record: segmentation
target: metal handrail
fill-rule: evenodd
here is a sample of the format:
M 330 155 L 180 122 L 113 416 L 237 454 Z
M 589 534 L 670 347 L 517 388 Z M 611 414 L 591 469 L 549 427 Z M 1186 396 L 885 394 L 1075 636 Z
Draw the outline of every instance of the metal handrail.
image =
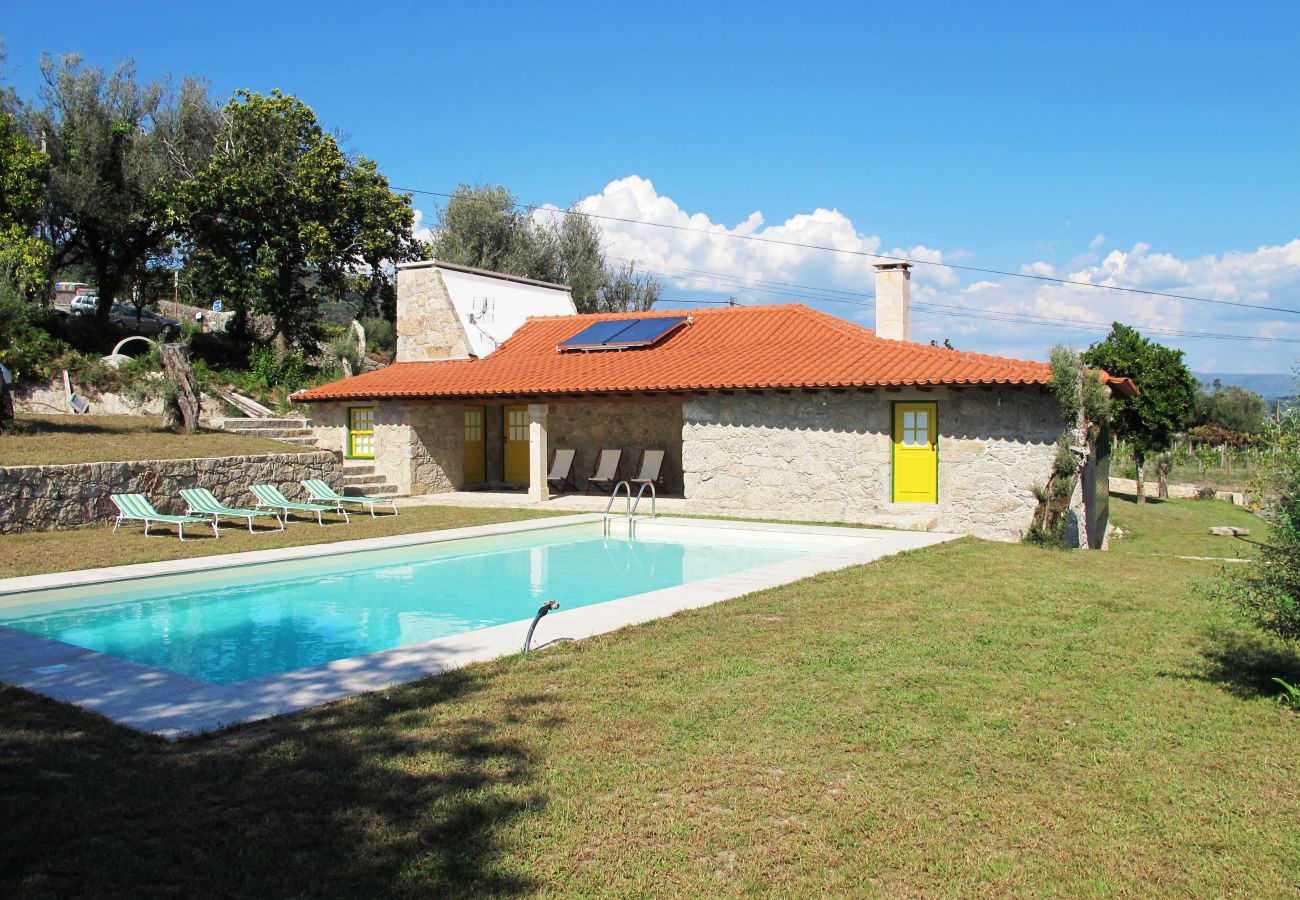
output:
M 650 488 L 652 500 L 651 518 L 657 518 L 657 492 L 652 481 L 648 481 L 643 483 L 637 494 L 636 500 L 632 503 L 629 518 L 634 517 L 639 506 L 640 501 L 645 492 L 646 488 Z
M 607 537 L 609 534 L 610 510 L 614 502 L 618 495 L 620 488 L 626 488 L 627 508 L 626 516 L 629 523 L 629 533 L 631 529 L 632 513 L 632 499 L 630 482 L 626 480 L 621 480 L 615 485 L 603 514 L 603 532 Z

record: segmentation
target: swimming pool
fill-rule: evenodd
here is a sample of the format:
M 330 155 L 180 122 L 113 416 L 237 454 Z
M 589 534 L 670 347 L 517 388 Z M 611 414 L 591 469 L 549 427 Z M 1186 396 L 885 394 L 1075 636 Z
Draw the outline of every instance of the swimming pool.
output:
M 603 536 L 601 516 L 586 514 L 448 530 L 0 580 L 0 680 L 99 712 L 127 725 L 171 737 L 279 715 L 520 651 L 530 620 L 544 600 L 557 600 L 562 608 L 542 620 L 536 642 L 586 638 L 949 539 L 955 535 L 666 518 L 639 523 L 635 541 Z
M 569 610 L 786 561 L 827 549 L 828 541 L 794 541 L 741 532 L 684 530 L 632 540 L 603 536 L 600 524 L 591 523 L 530 533 L 483 537 L 183 576 L 127 580 L 93 590 L 44 591 L 30 602 L 0 608 L 0 625 L 214 683 L 229 684 L 530 618 L 544 600 L 555 600 Z

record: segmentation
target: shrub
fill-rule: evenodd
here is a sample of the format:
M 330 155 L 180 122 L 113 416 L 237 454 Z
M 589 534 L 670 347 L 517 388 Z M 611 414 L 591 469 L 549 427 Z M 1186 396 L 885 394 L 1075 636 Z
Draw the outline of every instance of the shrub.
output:
M 298 349 L 279 355 L 273 346 L 255 346 L 249 351 L 248 366 L 249 372 L 263 389 L 287 388 L 289 392 L 296 390 L 304 384 L 306 364 L 302 351 Z
M 396 343 L 396 333 L 394 324 L 382 316 L 368 316 L 358 320 L 365 331 L 366 335 L 367 350 L 381 353 L 390 354 L 395 351 Z
M 1218 587 L 1220 593 L 1243 619 L 1287 641 L 1300 642 L 1300 410 L 1292 408 L 1277 422 L 1269 423 L 1264 440 L 1270 451 L 1268 468 L 1262 471 L 1254 488 L 1263 500 L 1270 523 L 1268 540 L 1261 548 L 1258 563 L 1227 575 Z

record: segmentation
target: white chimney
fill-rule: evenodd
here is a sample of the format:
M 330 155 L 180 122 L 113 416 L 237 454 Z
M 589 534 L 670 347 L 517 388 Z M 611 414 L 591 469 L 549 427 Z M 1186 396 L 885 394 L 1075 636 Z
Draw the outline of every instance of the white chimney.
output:
M 873 265 L 876 270 L 875 281 L 876 333 L 878 337 L 891 340 L 910 341 L 910 262 L 891 262 Z

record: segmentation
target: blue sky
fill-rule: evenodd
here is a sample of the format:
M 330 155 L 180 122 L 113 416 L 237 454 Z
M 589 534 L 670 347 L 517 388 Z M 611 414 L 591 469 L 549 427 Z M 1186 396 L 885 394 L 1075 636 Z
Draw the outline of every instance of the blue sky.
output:
M 525 201 L 565 206 L 580 199 L 588 211 L 853 248 L 1011 271 L 1025 271 L 1300 310 L 1300 5 L 1294 3 L 884 4 L 406 4 L 273 4 L 132 4 L 130 15 L 109 4 L 64 2 L 54 23 L 45 5 L 2 2 L 0 32 L 8 51 L 7 79 L 27 95 L 37 89 L 39 53 L 78 52 L 101 66 L 134 57 L 142 76 L 201 74 L 221 97 L 239 87 L 295 93 L 402 187 L 446 191 L 463 181 L 503 182 Z M 1026 325 L 1026 315 L 1300 340 L 1300 316 L 1070 288 L 931 267 L 916 280 L 918 337 L 950 337 L 960 347 L 1041 358 L 1055 341 L 1086 345 L 1094 333 Z M 763 279 L 837 290 L 870 290 L 869 260 L 607 222 L 612 251 L 664 276 L 673 299 L 734 294 L 750 303 L 792 299 L 755 290 Z M 1185 349 L 1195 369 L 1224 371 L 1288 371 L 1300 345 L 1153 335 Z M 808 302 L 870 324 L 870 307 L 830 302 L 824 292 Z M 1000 322 L 947 315 L 949 305 L 1002 315 Z M 674 280 L 685 268 L 751 279 L 747 284 L 706 276 Z M 437 199 L 415 197 L 429 224 Z

